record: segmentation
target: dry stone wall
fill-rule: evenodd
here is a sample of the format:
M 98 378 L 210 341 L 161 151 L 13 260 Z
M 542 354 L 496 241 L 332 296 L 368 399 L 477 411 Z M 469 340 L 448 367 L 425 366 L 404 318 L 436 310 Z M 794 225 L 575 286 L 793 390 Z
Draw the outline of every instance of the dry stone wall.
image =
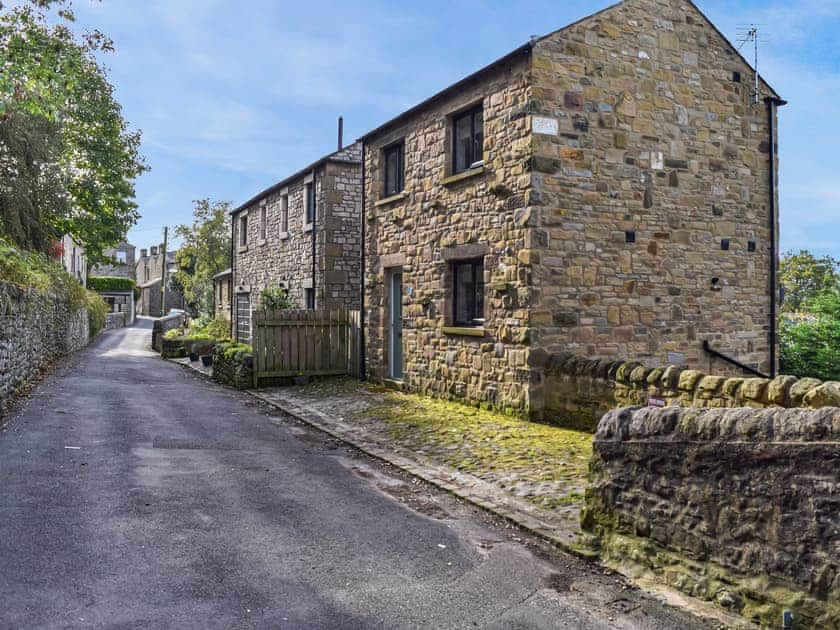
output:
M 703 408 L 772 407 L 817 409 L 824 407 L 840 407 L 840 383 L 782 375 L 772 379 L 708 375 L 699 371 L 677 366 L 647 367 L 638 362 L 590 359 L 567 353 L 560 353 L 549 357 L 545 369 L 546 394 L 544 418 L 548 421 L 572 428 L 594 430 L 600 418 L 611 409 L 640 405 L 653 405 Z
M 50 361 L 85 346 L 90 338 L 87 310 L 74 308 L 52 296 L 0 281 L 0 405 Z
M 763 627 L 777 627 L 784 608 L 793 609 L 797 628 L 840 628 L 840 409 L 629 409 L 609 412 L 597 426 L 590 482 L 582 519 L 583 528 L 599 537 L 603 559 L 628 574 L 650 576 L 693 596 L 709 600 L 761 623 Z
M 606 358 L 635 357 L 649 366 L 677 363 L 722 374 L 737 374 L 737 368 L 703 354 L 702 341 L 765 372 L 770 372 L 769 338 L 771 257 L 768 112 L 763 98 L 773 93 L 762 84 L 761 103 L 752 104 L 752 71 L 689 1 L 681 0 L 629 0 L 537 42 L 533 54 L 533 112 L 542 125 L 533 138 L 533 278 L 540 305 L 533 311 L 533 343 L 548 351 Z

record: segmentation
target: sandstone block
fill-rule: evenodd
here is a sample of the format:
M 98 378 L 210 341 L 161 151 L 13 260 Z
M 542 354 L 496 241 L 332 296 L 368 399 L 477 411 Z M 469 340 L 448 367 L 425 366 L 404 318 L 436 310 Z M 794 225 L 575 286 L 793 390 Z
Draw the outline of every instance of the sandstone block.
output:
M 805 407 L 812 409 L 827 407 L 840 407 L 840 382 L 826 382 L 807 393 L 802 400 Z

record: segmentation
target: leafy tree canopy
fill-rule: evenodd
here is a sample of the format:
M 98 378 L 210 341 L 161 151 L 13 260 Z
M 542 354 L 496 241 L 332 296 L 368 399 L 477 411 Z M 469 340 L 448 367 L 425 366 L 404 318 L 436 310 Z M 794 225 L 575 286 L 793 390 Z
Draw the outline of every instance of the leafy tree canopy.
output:
M 780 262 L 780 280 L 785 289 L 785 297 L 783 308 L 790 312 L 799 312 L 804 308 L 807 302 L 813 300 L 826 290 L 834 286 L 840 279 L 840 261 L 830 256 L 816 257 L 807 250 L 802 250 L 797 254 L 790 252 L 783 255 Z
M 90 262 L 102 262 L 102 250 L 120 242 L 139 216 L 134 198 L 134 179 L 147 169 L 140 152 L 140 131 L 130 131 L 97 54 L 112 52 L 114 44 L 99 31 L 86 32 L 78 38 L 70 28 L 75 19 L 69 0 L 30 0 L 12 8 L 0 7 L 0 187 L 0 231 L 22 247 L 46 251 L 50 241 L 68 233 L 85 248 Z
M 788 374 L 792 374 L 802 377 L 808 376 L 825 380 L 840 380 L 840 286 L 836 285 L 823 291 L 819 295 L 805 303 L 807 315 L 794 319 L 783 319 L 780 334 L 781 360 L 781 372 Z
M 183 243 L 177 254 L 177 258 L 179 270 L 173 280 L 180 288 L 188 304 L 205 317 L 212 317 L 214 312 L 214 288 L 213 277 L 231 266 L 230 202 L 213 202 L 209 198 L 194 201 L 194 221 L 192 225 L 180 225 L 175 228 L 175 234 L 182 239 Z

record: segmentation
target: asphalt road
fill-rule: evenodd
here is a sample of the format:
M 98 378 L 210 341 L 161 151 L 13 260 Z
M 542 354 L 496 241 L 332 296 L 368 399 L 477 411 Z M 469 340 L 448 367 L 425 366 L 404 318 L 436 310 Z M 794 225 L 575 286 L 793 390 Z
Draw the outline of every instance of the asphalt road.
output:
M 103 334 L 92 346 L 67 359 L 11 414 L 0 440 L 0 628 L 122 627 L 127 628 L 701 628 L 698 620 L 664 606 L 590 564 L 554 552 L 487 515 L 262 406 L 251 397 L 215 385 L 148 352 L 149 324 Z

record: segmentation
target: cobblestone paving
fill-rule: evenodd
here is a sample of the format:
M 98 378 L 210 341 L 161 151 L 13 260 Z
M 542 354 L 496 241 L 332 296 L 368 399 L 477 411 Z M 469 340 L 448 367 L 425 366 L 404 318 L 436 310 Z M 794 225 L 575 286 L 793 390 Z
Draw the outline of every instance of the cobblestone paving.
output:
M 388 448 L 405 457 L 433 462 L 459 473 L 466 473 L 492 485 L 503 493 L 531 504 L 542 518 L 564 523 L 566 529 L 577 529 L 577 521 L 582 502 L 592 442 L 591 434 L 526 421 L 456 403 L 403 393 L 345 378 L 316 381 L 306 386 L 260 389 L 260 397 L 283 406 L 290 406 L 317 411 L 320 419 L 352 431 L 355 436 Z

